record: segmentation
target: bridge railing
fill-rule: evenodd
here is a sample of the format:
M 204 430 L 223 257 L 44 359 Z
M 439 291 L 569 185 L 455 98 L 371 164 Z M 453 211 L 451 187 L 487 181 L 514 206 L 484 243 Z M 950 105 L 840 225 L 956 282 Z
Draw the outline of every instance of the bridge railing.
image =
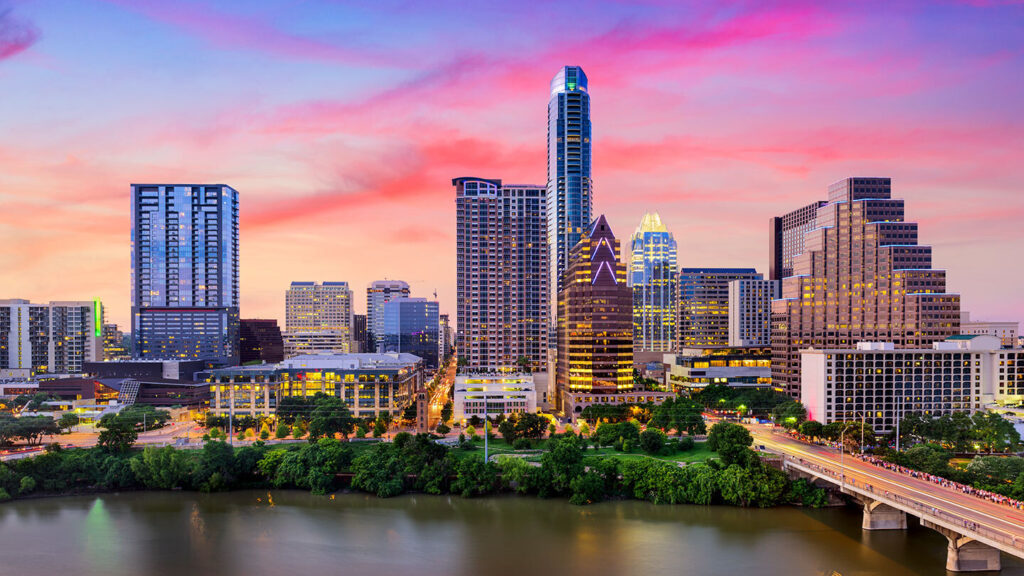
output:
M 918 517 L 933 520 L 938 520 L 945 524 L 954 526 L 969 536 L 978 535 L 988 540 L 997 542 L 1020 551 L 1024 551 L 1024 539 L 1008 535 L 1004 532 L 995 530 L 934 507 L 926 506 L 915 500 L 884 490 L 880 493 L 876 491 L 873 485 L 862 482 L 858 484 L 854 479 L 846 479 L 844 484 L 883 502 L 888 501 L 895 502 L 914 511 Z M 783 466 L 794 465 L 834 478 L 836 482 L 840 482 L 841 473 L 831 469 L 804 460 L 784 456 Z

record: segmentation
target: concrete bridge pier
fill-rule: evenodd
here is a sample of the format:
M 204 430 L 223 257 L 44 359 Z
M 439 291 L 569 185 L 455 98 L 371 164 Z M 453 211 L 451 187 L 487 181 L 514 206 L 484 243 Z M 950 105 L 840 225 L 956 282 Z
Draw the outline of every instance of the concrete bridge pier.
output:
M 905 530 L 907 527 L 907 522 L 906 513 L 898 509 L 892 507 L 880 501 L 870 500 L 863 498 L 859 498 L 863 505 L 863 514 L 862 529 L 867 530 Z
M 948 541 L 946 570 L 954 572 L 974 572 L 1001 571 L 1000 550 L 944 527 L 936 525 L 922 518 L 921 525 L 930 528 L 946 536 Z

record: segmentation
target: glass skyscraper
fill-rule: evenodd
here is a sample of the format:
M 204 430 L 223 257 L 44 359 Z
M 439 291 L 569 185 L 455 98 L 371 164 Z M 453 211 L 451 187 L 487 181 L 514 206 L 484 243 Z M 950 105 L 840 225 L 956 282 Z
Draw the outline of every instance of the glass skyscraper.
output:
M 382 338 L 384 328 L 383 311 L 383 305 L 394 298 L 410 296 L 410 287 L 408 283 L 398 280 L 379 280 L 373 282 L 367 289 L 367 303 L 366 326 L 367 334 L 366 338 L 369 348 L 368 352 L 377 352 L 382 351 Z
M 570 251 L 580 240 L 591 224 L 592 202 L 590 101 L 587 78 L 581 67 L 565 66 L 552 79 L 548 106 L 547 185 L 547 230 L 549 249 L 551 305 L 556 305 L 558 291 L 563 285 L 562 276 L 566 268 Z M 553 310 L 552 321 L 556 320 L 557 311 Z
M 239 279 L 238 192 L 227 185 L 159 184 L 132 184 L 132 232 L 131 241 L 132 325 L 134 356 L 145 359 L 217 359 L 236 363 L 239 356 Z
M 439 303 L 423 298 L 396 297 L 382 305 L 383 335 L 378 341 L 384 352 L 408 353 L 423 358 L 424 368 L 438 368 Z
M 633 347 L 637 351 L 671 352 L 673 348 L 676 320 L 676 293 L 675 280 L 677 257 L 677 246 L 673 236 L 664 225 L 657 213 L 646 213 L 632 237 L 629 277 L 629 284 L 633 289 L 633 322 L 634 330 Z

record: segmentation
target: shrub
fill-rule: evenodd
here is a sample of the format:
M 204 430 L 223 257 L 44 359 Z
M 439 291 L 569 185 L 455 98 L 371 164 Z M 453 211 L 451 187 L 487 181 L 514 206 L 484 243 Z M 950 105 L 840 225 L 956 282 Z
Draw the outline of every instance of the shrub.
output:
M 524 438 L 518 438 L 513 444 L 513 450 L 528 450 L 533 448 L 532 442 L 528 439 Z
M 649 428 L 640 435 L 640 446 L 645 453 L 652 454 L 657 454 L 664 448 L 666 441 L 666 434 L 662 431 L 655 428 Z
M 691 450 L 695 448 L 695 442 L 692 437 L 686 436 L 688 437 L 682 437 L 678 440 L 677 445 L 677 450 L 681 452 L 686 452 Z

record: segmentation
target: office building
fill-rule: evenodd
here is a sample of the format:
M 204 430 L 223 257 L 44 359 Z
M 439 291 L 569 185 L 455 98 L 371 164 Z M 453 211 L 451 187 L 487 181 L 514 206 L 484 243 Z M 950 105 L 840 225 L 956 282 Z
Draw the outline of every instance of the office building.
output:
M 408 297 L 410 293 L 410 287 L 406 282 L 395 280 L 380 280 L 372 283 L 367 289 L 367 341 L 369 345 L 367 352 L 376 352 L 381 351 L 381 336 L 383 332 L 383 307 L 385 303 L 396 297 Z
M 238 192 L 227 185 L 131 184 L 131 230 L 132 326 L 134 357 L 146 359 L 221 359 L 227 362 L 238 362 L 239 298 L 239 277 Z
M 209 371 L 210 412 L 219 415 L 233 414 L 257 416 L 273 416 L 280 399 L 291 396 L 309 397 L 321 393 L 342 398 L 355 418 L 375 418 L 387 412 L 397 419 L 405 408 L 413 401 L 413 394 L 424 385 L 423 365 L 420 358 L 409 354 L 388 354 L 364 353 L 359 354 L 320 354 L 295 356 L 275 365 L 241 366 L 213 370 Z
M 828 203 L 824 201 L 818 201 L 779 217 L 774 217 L 770 220 L 769 243 L 769 280 L 779 280 L 793 274 L 793 259 L 804 251 L 804 236 L 813 228 L 818 209 Z
M 209 362 L 201 360 L 148 360 L 131 359 L 125 360 L 84 363 L 84 372 L 96 385 L 94 390 L 114 390 L 119 403 L 124 405 L 141 404 L 167 408 L 175 407 L 200 408 L 207 406 L 209 398 L 209 388 L 201 376 L 210 366 Z M 65 395 L 69 394 L 77 387 L 73 379 L 54 380 L 56 386 L 63 388 Z
M 665 393 L 634 390 L 633 362 L 632 291 L 626 280 L 626 265 L 619 260 L 620 245 L 603 215 L 595 220 L 585 237 L 573 248 L 558 299 L 559 318 L 556 376 L 557 400 L 563 413 L 573 420 L 579 417 L 586 405 L 594 403 L 614 404 L 662 401 Z
M 751 268 L 681 268 L 678 277 L 678 325 L 677 349 L 692 347 L 725 346 L 729 345 L 729 283 L 736 280 L 761 280 L 762 276 Z
M 449 314 L 439 314 L 439 358 L 443 359 L 448 357 L 452 352 L 453 337 Z
M 453 420 L 464 424 L 474 416 L 482 419 L 487 415 L 493 418 L 499 415 L 509 416 L 513 414 L 537 412 L 537 394 L 532 374 L 501 372 L 503 373 L 479 373 L 458 375 L 453 386 Z
M 808 416 L 825 424 L 836 421 L 864 421 L 879 433 L 888 433 L 894 429 L 898 420 L 911 412 L 939 416 L 957 411 L 973 413 L 993 403 L 1018 403 L 1024 399 L 1024 349 L 1002 349 L 999 337 L 987 335 L 954 335 L 927 348 L 898 348 L 892 342 L 861 342 L 853 349 L 809 349 L 801 352 L 801 400 L 808 411 Z
M 54 301 L 47 304 L 35 304 L 23 299 L 0 300 L 0 377 L 15 377 L 26 378 L 39 374 L 72 374 L 81 373 L 84 362 L 103 359 L 102 305 L 99 300 L 87 301 Z
M 317 352 L 346 353 L 350 351 L 352 336 L 352 293 L 347 282 L 292 282 L 286 293 L 285 328 L 284 340 L 286 356 Z
M 353 352 L 358 353 L 368 352 L 367 333 L 367 316 L 364 314 L 353 314 L 352 332 Z
M 781 282 L 773 280 L 733 280 L 728 283 L 728 345 L 734 347 L 769 347 L 771 339 L 771 300 L 781 296 Z
M 686 348 L 676 353 L 663 355 L 666 368 L 666 379 L 669 389 L 678 393 L 699 390 L 709 385 L 722 385 L 739 388 L 762 388 L 766 389 L 771 387 L 771 347 L 764 347 Z
M 1019 327 L 1019 322 L 1003 321 L 986 321 L 972 320 L 969 312 L 961 312 L 960 329 L 960 333 L 966 335 L 990 335 L 998 337 L 1001 341 L 1003 347 L 1008 348 L 1018 347 Z
M 109 323 L 104 323 L 102 327 L 103 351 L 103 359 L 108 361 L 127 359 L 131 357 L 131 348 L 130 339 L 119 329 L 117 324 Z
M 896 348 L 920 349 L 959 333 L 960 301 L 958 295 L 946 293 L 945 271 L 932 269 L 932 247 L 918 244 L 918 225 L 904 220 L 904 200 L 891 198 L 891 179 L 855 177 L 830 185 L 828 203 L 818 209 L 814 228 L 804 236 L 804 252 L 795 257 L 793 275 L 782 279 L 782 298 L 772 302 L 773 384 L 800 398 L 800 351 L 808 348 L 823 349 L 853 348 L 861 341 L 893 342 Z
M 240 337 L 239 342 L 241 364 L 254 363 L 276 363 L 284 360 L 284 343 L 281 331 L 276 320 L 272 319 L 241 319 L 240 324 Z
M 676 309 L 676 277 L 677 247 L 673 236 L 667 229 L 657 213 L 647 213 L 631 238 L 631 252 L 628 282 L 632 289 L 633 305 L 634 347 L 635 351 L 670 352 L 674 347 L 677 316 Z
M 384 353 L 403 353 L 412 354 L 421 358 L 426 369 L 436 369 L 439 365 L 438 353 L 439 349 L 439 303 L 421 298 L 400 297 L 391 299 L 383 305 L 383 335 L 378 341 Z
M 541 186 L 503 185 L 501 180 L 464 177 L 452 180 L 456 190 L 457 237 L 457 327 L 456 344 L 460 358 L 464 358 L 470 371 L 514 370 L 545 371 L 549 329 L 548 254 L 545 226 L 546 212 L 545 190 Z
M 555 305 L 571 251 L 587 231 L 591 221 L 592 204 L 590 99 L 587 76 L 579 66 L 564 66 L 552 79 L 548 106 L 546 207 L 547 213 L 547 241 L 549 248 L 551 322 L 555 324 L 557 311 Z

